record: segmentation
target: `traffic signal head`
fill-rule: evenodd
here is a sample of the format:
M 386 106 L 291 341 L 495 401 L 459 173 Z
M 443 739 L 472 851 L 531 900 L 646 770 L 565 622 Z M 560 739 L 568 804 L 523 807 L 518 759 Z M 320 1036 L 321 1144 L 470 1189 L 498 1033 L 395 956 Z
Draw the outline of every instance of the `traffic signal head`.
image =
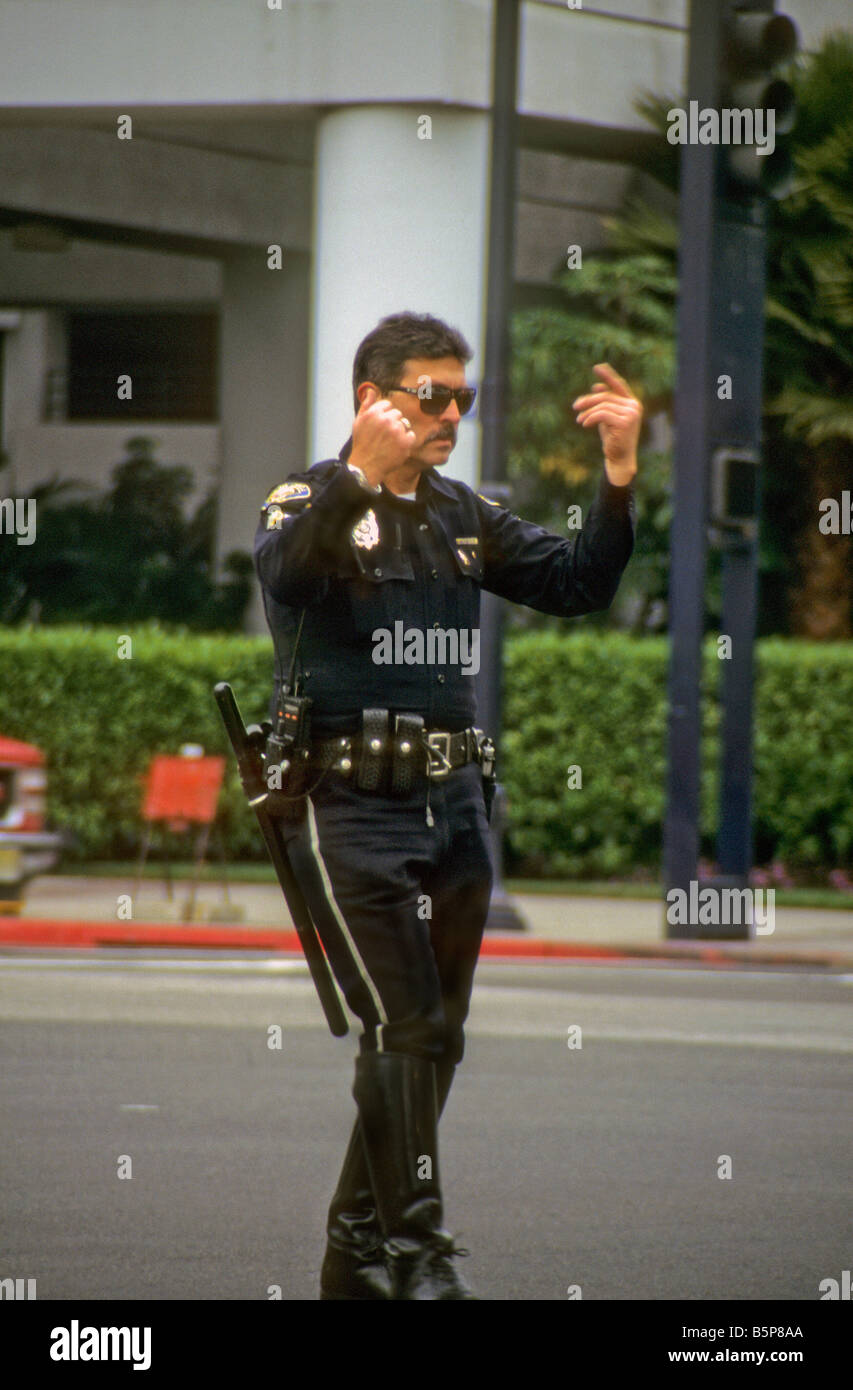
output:
M 716 450 L 711 459 L 709 506 L 709 521 L 722 532 L 753 540 L 757 532 L 759 509 L 759 490 L 760 452 L 756 449 L 723 447 Z
M 798 31 L 793 21 L 786 15 L 774 13 L 772 0 L 761 9 L 754 5 L 729 3 L 724 11 L 720 84 L 720 106 L 729 119 L 722 124 L 723 133 L 720 168 L 723 195 L 733 198 L 766 196 L 779 199 L 789 193 L 793 175 L 793 163 L 787 137 L 794 126 L 795 98 L 792 86 L 775 72 L 779 66 L 791 62 L 798 50 Z

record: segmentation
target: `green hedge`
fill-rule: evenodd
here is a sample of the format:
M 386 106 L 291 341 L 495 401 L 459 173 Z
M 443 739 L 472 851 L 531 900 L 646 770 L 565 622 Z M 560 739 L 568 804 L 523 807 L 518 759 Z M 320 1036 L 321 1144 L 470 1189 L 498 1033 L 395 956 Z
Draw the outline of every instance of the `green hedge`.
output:
M 150 624 L 132 631 L 132 659 L 119 659 L 119 632 L 67 627 L 0 631 L 0 733 L 38 743 L 48 756 L 50 822 L 74 832 L 78 858 L 131 858 L 139 844 L 140 780 L 154 752 L 174 753 L 187 741 L 229 756 L 222 814 L 229 859 L 264 858 L 260 837 L 245 802 L 211 691 L 218 679 L 231 682 L 247 723 L 266 715 L 271 685 L 272 653 L 269 639 L 172 633 Z M 636 638 L 589 628 L 564 633 L 536 632 L 513 635 L 507 642 L 504 687 L 505 728 L 501 772 L 509 803 L 508 847 L 513 868 L 538 876 L 605 876 L 658 869 L 664 808 L 667 641 L 662 638 Z M 809 866 L 849 864 L 853 853 L 853 741 L 849 733 L 849 711 L 853 706 L 853 645 L 818 645 L 772 639 L 758 643 L 754 793 L 757 860 Z M 715 697 L 723 664 L 710 641 L 705 652 L 702 826 L 704 852 L 714 855 L 719 706 Z M 568 766 L 581 767 L 582 789 L 567 788 Z
M 133 627 L 131 659 L 119 659 L 120 633 L 99 628 L 59 627 L 0 631 L 0 733 L 39 744 L 48 759 L 49 812 L 52 826 L 72 831 L 78 846 L 76 858 L 131 858 L 139 846 L 141 782 L 153 753 L 177 753 L 183 743 L 200 743 L 208 753 L 228 753 L 227 778 L 220 809 L 229 858 L 261 857 L 263 850 L 254 818 L 245 803 L 231 750 L 211 691 L 219 679 L 231 682 L 246 724 L 265 717 L 268 708 L 272 670 L 271 644 L 268 639 L 166 632 L 153 624 Z
M 507 644 L 504 678 L 504 737 L 500 777 L 507 793 L 511 856 L 535 876 L 605 876 L 656 863 L 660 855 L 660 830 L 664 807 L 664 765 L 666 646 L 664 639 L 633 640 L 599 630 L 579 630 L 567 635 L 553 632 L 520 634 Z M 581 789 L 568 789 L 568 767 L 580 767 Z
M 540 876 L 598 876 L 659 869 L 665 807 L 667 638 L 639 638 L 587 629 L 567 634 L 533 633 L 516 636 L 507 646 L 504 686 L 504 761 L 502 776 L 509 800 L 510 848 L 524 871 Z M 853 744 L 849 727 L 853 696 L 853 644 L 815 644 L 767 638 L 757 644 L 753 800 L 756 863 L 779 858 L 791 866 L 848 865 L 853 854 Z M 717 642 L 708 640 L 704 652 L 701 824 L 703 853 L 714 858 L 718 811 L 719 687 L 724 664 L 717 655 Z M 568 789 L 568 766 L 580 765 L 583 789 Z

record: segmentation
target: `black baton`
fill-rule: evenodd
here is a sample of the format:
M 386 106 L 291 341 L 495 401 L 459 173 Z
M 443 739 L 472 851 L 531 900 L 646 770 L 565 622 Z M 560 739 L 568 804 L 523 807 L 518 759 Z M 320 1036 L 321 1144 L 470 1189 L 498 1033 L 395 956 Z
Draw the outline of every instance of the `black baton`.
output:
M 232 689 L 228 683 L 220 682 L 214 687 L 214 695 L 235 755 L 244 792 L 255 814 L 297 932 L 330 1029 L 334 1036 L 341 1037 L 348 1033 L 348 1026 L 335 983 L 308 908 L 288 858 L 286 846 L 276 819 L 265 809 L 269 790 L 264 781 L 259 751 L 247 734 Z

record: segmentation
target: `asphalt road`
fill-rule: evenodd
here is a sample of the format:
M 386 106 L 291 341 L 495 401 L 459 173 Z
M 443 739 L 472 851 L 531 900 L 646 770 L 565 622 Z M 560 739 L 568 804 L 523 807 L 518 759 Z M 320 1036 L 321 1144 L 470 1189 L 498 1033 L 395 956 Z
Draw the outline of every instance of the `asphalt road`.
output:
M 448 1224 L 472 1251 L 463 1273 L 486 1300 L 566 1300 L 569 1285 L 579 1285 L 584 1300 L 818 1300 L 820 1281 L 853 1268 L 850 1190 L 853 977 L 797 971 L 695 970 L 676 966 L 490 965 L 480 965 L 465 1055 L 443 1123 L 441 1156 Z M 0 1106 L 5 1134 L 0 1175 L 1 1277 L 37 1278 L 38 1299 L 267 1299 L 276 1284 L 285 1300 L 316 1299 L 325 1215 L 355 1110 L 349 1094 L 355 1038 L 335 1042 L 326 1031 L 304 967 L 296 961 L 70 954 L 66 957 L 11 955 L 0 958 Z M 281 1049 L 267 1046 L 273 1025 L 281 1026 Z M 568 1047 L 569 1030 L 579 1026 L 581 1046 Z

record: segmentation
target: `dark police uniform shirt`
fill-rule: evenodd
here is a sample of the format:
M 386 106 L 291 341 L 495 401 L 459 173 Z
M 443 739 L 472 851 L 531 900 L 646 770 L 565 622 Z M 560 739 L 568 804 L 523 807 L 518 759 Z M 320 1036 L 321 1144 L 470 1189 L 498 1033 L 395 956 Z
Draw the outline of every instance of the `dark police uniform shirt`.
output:
M 254 556 L 281 673 L 286 678 L 300 612 L 306 610 L 298 654 L 306 694 L 312 699 L 312 732 L 321 735 L 357 732 L 363 707 L 421 714 L 427 728 L 457 731 L 476 723 L 475 681 L 471 672 L 471 632 L 479 629 L 480 587 L 518 604 L 567 618 L 609 608 L 633 548 L 635 521 L 633 486 L 615 487 L 604 474 L 581 531 L 570 539 L 558 537 L 476 494 L 469 486 L 430 469 L 420 476 L 414 500 L 400 499 L 384 487 L 378 495 L 364 487 L 345 463 L 353 444 L 350 438 L 338 458 L 322 461 L 275 488 L 264 504 L 254 543 Z M 428 662 L 380 664 L 374 659 L 379 629 L 400 640 L 410 630 L 466 630 L 461 651 L 469 664 Z M 433 640 L 431 656 L 449 655 Z

